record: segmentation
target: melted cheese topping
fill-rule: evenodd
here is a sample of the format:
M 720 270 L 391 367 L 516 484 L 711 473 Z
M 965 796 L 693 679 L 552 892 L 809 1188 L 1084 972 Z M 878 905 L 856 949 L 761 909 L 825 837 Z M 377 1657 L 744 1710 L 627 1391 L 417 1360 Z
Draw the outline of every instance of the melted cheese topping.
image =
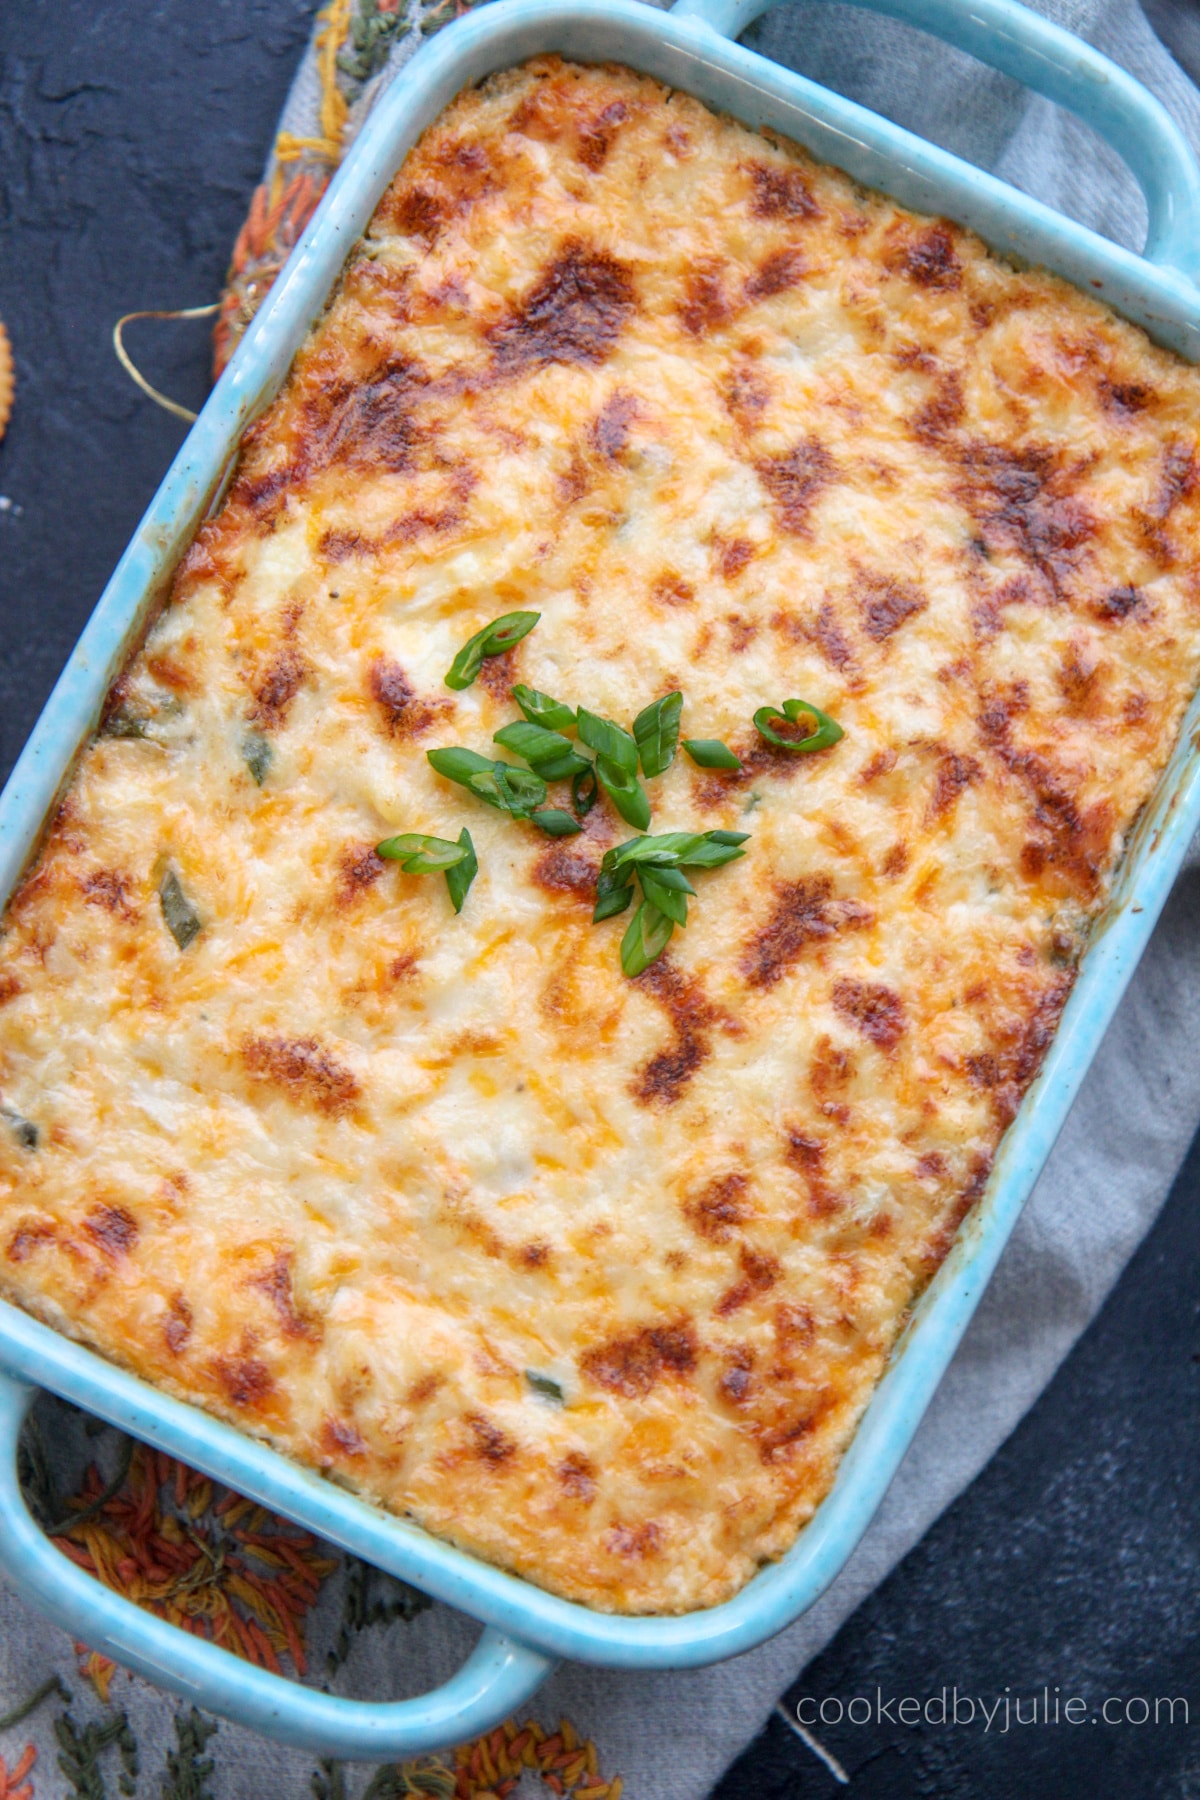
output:
M 719 1602 L 791 1543 L 822 1497 L 913 1300 L 941 1259 L 1043 1054 L 1128 830 L 1168 754 L 1200 665 L 1196 373 L 1054 278 L 1011 270 L 960 229 L 915 216 L 645 78 L 547 60 L 465 93 L 407 159 L 277 401 L 250 433 L 228 501 L 199 534 L 9 914 L 0 960 L 0 1265 L 4 1293 L 130 1368 L 530 1580 L 602 1608 L 672 1612 Z M 602 802 L 579 837 L 554 843 L 435 776 L 424 753 L 447 742 L 488 750 L 518 680 L 621 720 L 676 685 L 685 691 L 684 735 L 725 738 L 744 756 L 741 773 L 703 773 L 682 756 L 651 788 L 655 829 L 726 827 L 752 833 L 744 861 L 698 878 L 690 926 L 639 980 L 622 977 L 619 921 L 590 924 L 600 854 L 630 832 Z M 481 871 L 458 918 L 440 876 L 406 877 L 371 848 L 394 829 L 453 837 L 470 825 Z M 847 737 L 830 753 L 793 758 L 755 737 L 753 710 L 798 694 L 836 714 Z M 486 621 L 518 606 L 542 612 L 538 629 L 461 694 L 442 684 L 456 649 Z M 201 927 L 181 950 L 159 900 L 168 875 Z

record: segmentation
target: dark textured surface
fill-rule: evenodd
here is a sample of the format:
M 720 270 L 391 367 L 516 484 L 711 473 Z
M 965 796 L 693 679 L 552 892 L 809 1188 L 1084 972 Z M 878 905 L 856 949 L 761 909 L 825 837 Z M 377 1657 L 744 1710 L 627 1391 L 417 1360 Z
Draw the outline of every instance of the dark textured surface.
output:
M 13 341 L 17 370 L 17 404 L 0 455 L 0 491 L 13 505 L 0 511 L 0 774 L 7 775 L 67 654 L 187 428 L 140 396 L 116 362 L 109 337 L 117 317 L 136 308 L 189 306 L 215 299 L 313 15 L 311 0 L 162 0 L 152 6 L 57 0 L 55 5 L 0 4 L 0 312 Z M 193 408 L 204 398 L 209 360 L 208 323 L 134 325 L 127 341 L 151 380 Z
M 111 324 L 126 309 L 195 304 L 214 297 L 311 17 L 310 0 L 179 0 L 150 8 L 61 0 L 54 6 L 0 8 L 0 313 L 13 335 L 18 367 L 17 411 L 0 455 L 0 572 L 0 761 L 6 774 L 105 580 L 185 430 L 131 388 L 110 351 Z M 993 1699 L 1008 1687 L 1026 1699 L 1044 1682 L 1097 1704 L 1107 1696 L 1185 1695 L 1200 1719 L 1200 1487 L 1195 1468 L 1200 1380 L 1200 1157 L 1195 1152 L 1159 1226 L 1069 1364 L 994 1463 L 805 1674 L 795 1696 L 932 1695 L 945 1685 Z M 862 1796 L 1066 1800 L 1077 1794 L 1200 1797 L 1200 1746 L 1193 1728 L 1090 1724 L 985 1732 L 978 1727 L 817 1726 Z M 725 1780 L 720 1800 L 833 1795 L 840 1785 L 778 1719 Z M 194 406 L 206 390 L 207 325 L 138 327 L 131 345 L 153 381 Z

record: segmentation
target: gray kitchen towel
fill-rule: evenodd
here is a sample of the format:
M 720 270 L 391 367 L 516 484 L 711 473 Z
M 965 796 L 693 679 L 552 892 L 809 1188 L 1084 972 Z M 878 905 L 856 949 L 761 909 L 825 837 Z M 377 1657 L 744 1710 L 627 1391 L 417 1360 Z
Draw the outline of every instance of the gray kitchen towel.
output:
M 698 1672 L 637 1675 L 565 1665 L 529 1710 L 545 1722 L 565 1714 L 596 1743 L 605 1778 L 621 1773 L 630 1800 L 699 1800 L 767 1718 L 778 1696 L 987 1461 L 1032 1404 L 1097 1310 L 1160 1209 L 1200 1117 L 1200 856 L 1196 847 L 971 1328 L 873 1525 L 837 1582 L 808 1614 L 775 1640 L 732 1662 Z M 1137 190 L 1117 158 L 1078 123 L 980 66 L 900 26 L 839 6 L 801 5 L 773 13 L 751 32 L 755 46 L 909 125 L 1126 244 L 1138 244 L 1145 214 Z M 0 1589 L 0 1713 L 56 1670 L 70 1683 L 77 1744 L 88 1721 L 111 1732 L 94 1759 L 107 1789 L 82 1788 L 55 1760 L 75 1753 L 53 1727 L 62 1706 L 52 1696 L 18 1728 L 0 1732 L 0 1755 L 11 1770 L 28 1740 L 39 1752 L 32 1779 L 38 1798 L 116 1790 L 122 1771 L 113 1707 L 124 1709 L 140 1747 L 141 1772 L 122 1789 L 158 1795 L 165 1766 L 169 1793 L 200 1793 L 168 1773 L 178 1727 L 176 1702 L 142 1681 L 118 1672 L 107 1709 L 79 1676 L 78 1653 L 62 1633 Z M 445 1678 L 473 1640 L 476 1627 L 436 1606 L 415 1619 L 357 1632 L 333 1684 L 337 1691 L 382 1699 L 418 1692 Z M 1092 41 L 1148 84 L 1200 146 L 1200 97 L 1149 28 L 1134 0 L 1047 0 L 1042 9 Z M 268 1791 L 290 1800 L 312 1792 L 313 1762 L 223 1723 L 203 1752 L 215 1765 L 203 1788 L 219 1800 L 259 1800 Z M 346 1602 L 345 1575 L 326 1584 L 309 1632 L 318 1679 Z M 412 51 L 416 33 L 393 30 L 388 63 L 371 71 L 357 98 L 359 112 Z M 315 101 L 312 54 L 290 102 L 289 130 L 303 132 Z M 366 1770 L 319 1773 L 317 1792 L 358 1797 L 368 1783 Z M 1172 0 L 1153 0 L 1161 29 L 1171 38 Z M 1179 43 L 1187 43 L 1187 6 L 1179 7 Z

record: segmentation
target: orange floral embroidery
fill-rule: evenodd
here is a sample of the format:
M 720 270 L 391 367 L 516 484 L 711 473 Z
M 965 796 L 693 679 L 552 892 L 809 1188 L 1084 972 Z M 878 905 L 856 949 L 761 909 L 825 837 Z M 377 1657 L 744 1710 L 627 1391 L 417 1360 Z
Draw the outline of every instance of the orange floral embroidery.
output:
M 322 1581 L 337 1565 L 319 1552 L 314 1540 L 238 1494 L 228 1491 L 215 1505 L 212 1481 L 165 1454 L 137 1444 L 124 1485 L 93 1512 L 106 1487 L 95 1464 L 89 1468 L 81 1493 L 70 1505 L 87 1516 L 65 1527 L 54 1539 L 62 1552 L 100 1581 L 159 1616 L 276 1673 L 282 1673 L 280 1658 L 286 1654 L 299 1675 L 307 1672 L 303 1630 Z M 108 1659 L 86 1650 L 82 1668 L 104 1698 L 113 1669 Z
M 0 1758 L 0 1800 L 33 1800 L 34 1792 L 32 1782 L 27 1779 L 38 1756 L 35 1747 L 31 1743 L 26 1745 L 25 1751 L 14 1769 L 10 1773 L 3 1758 Z

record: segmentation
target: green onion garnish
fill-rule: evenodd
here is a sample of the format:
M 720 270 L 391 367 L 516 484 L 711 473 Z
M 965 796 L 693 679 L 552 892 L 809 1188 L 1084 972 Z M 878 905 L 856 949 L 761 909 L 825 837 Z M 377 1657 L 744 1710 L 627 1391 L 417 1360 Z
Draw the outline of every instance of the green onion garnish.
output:
M 810 753 L 833 746 L 845 735 L 838 723 L 812 703 L 797 699 L 787 699 L 781 709 L 770 706 L 761 707 L 753 714 L 753 723 L 761 736 L 775 746 L 791 753 Z M 772 725 L 772 720 L 781 718 L 794 725 L 798 721 L 802 713 L 810 715 L 816 724 L 816 729 L 810 735 L 798 740 L 781 736 Z
M 273 759 L 273 749 L 270 741 L 259 732 L 247 732 L 241 743 L 241 755 L 256 786 L 262 786 Z
M 638 908 L 625 932 L 621 946 L 621 962 L 624 973 L 631 978 L 638 976 L 660 956 L 667 946 L 674 931 L 674 921 L 662 913 L 648 901 L 644 900 Z
M 632 870 L 612 871 L 602 867 L 597 886 L 597 900 L 593 915 L 593 923 L 599 923 L 626 910 L 633 897 Z
M 545 803 L 547 783 L 538 774 L 501 761 L 493 761 L 463 747 L 453 746 L 427 751 L 427 759 L 438 773 L 463 786 L 484 802 L 515 817 L 524 818 Z
M 181 951 L 186 950 L 202 928 L 201 919 L 183 890 L 177 876 L 173 870 L 167 870 L 159 887 L 160 904 L 164 921 Z
M 516 611 L 497 618 L 470 638 L 457 654 L 445 678 L 445 684 L 453 690 L 463 690 L 472 685 L 478 675 L 484 659 L 504 653 L 527 635 L 540 620 L 540 612 Z
M 582 818 L 587 816 L 595 802 L 598 791 L 598 783 L 595 767 L 589 763 L 586 768 L 574 776 L 572 783 L 572 803 L 577 815 Z
M 605 756 L 598 755 L 596 765 L 597 778 L 620 816 L 636 828 L 643 830 L 650 822 L 651 812 L 648 798 L 635 774 L 610 762 Z
M 547 1400 L 559 1405 L 565 1404 L 565 1395 L 561 1384 L 548 1375 L 527 1368 L 524 1372 L 526 1382 L 534 1393 Z
M 705 769 L 739 770 L 742 766 L 741 761 L 733 751 L 720 740 L 704 739 L 689 739 L 683 741 L 683 747 L 693 762 Z
M 574 709 L 523 683 L 513 685 L 511 692 L 513 698 L 528 721 L 553 731 L 562 732 L 575 726 L 576 718 Z
M 656 868 L 643 864 L 637 871 L 645 900 L 678 925 L 685 927 L 687 923 L 687 896 L 696 894 L 694 889 L 679 869 L 669 868 Z
M 546 781 L 571 778 L 586 771 L 590 766 L 586 758 L 580 756 L 567 738 L 558 732 L 523 720 L 511 723 L 494 734 L 494 742 L 522 757 Z
M 577 834 L 583 829 L 572 814 L 562 809 L 554 808 L 542 808 L 528 813 L 529 820 L 549 835 L 559 837 Z
M 448 891 L 456 914 L 461 913 L 468 892 L 478 872 L 478 860 L 469 831 L 464 826 L 457 843 L 467 852 L 462 860 L 445 869 L 445 877 Z
M 398 835 L 376 844 L 376 854 L 384 859 L 398 861 L 405 873 L 430 873 L 443 872 L 464 862 L 472 853 L 472 846 L 424 834 L 409 833 Z
M 464 828 L 456 843 L 432 835 L 412 833 L 400 834 L 375 845 L 376 854 L 385 859 L 399 862 L 403 871 L 409 874 L 444 873 L 455 912 L 460 913 L 468 891 L 478 871 L 478 862 L 469 832 Z
M 664 696 L 641 711 L 633 722 L 633 735 L 636 742 L 643 772 L 647 778 L 661 776 L 670 766 L 677 751 L 683 699 L 682 694 L 676 691 Z
M 614 722 L 598 716 L 581 706 L 577 713 L 577 729 L 581 741 L 617 770 L 626 772 L 630 777 L 636 777 L 638 766 L 638 746 L 633 736 Z

